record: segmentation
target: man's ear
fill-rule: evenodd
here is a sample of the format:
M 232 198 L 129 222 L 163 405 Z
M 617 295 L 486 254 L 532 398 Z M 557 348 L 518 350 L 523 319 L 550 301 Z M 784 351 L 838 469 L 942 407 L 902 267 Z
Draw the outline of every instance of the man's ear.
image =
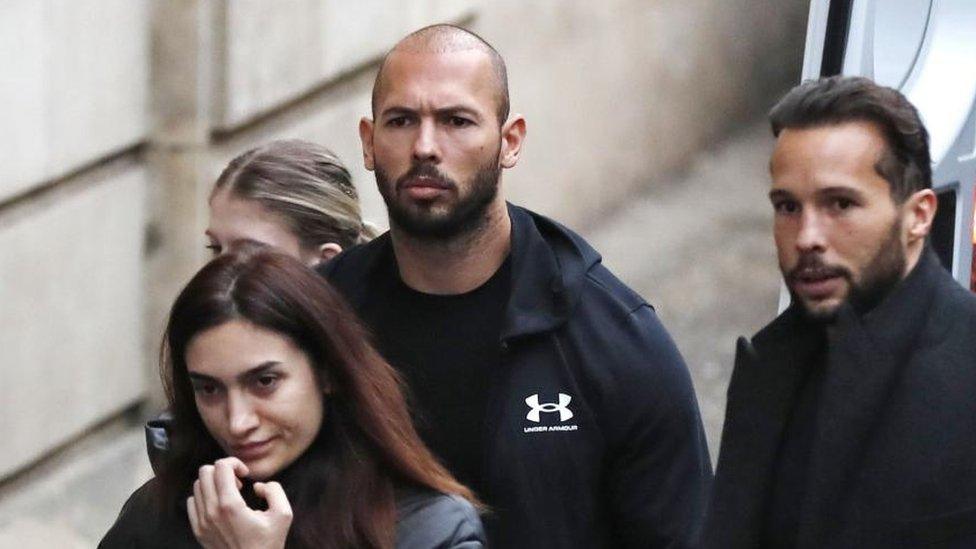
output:
M 370 171 L 374 170 L 373 147 L 373 139 L 374 121 L 364 116 L 360 121 L 359 126 L 359 132 L 362 144 L 364 161 L 365 168 Z
M 524 117 L 519 114 L 513 114 L 503 125 L 501 129 L 501 135 L 502 143 L 499 155 L 499 163 L 504 168 L 512 168 L 517 164 L 526 133 L 526 123 Z
M 934 217 L 937 210 L 937 197 L 932 189 L 923 189 L 912 194 L 906 201 L 903 207 L 905 218 L 905 225 L 909 243 L 925 238 L 929 234 Z

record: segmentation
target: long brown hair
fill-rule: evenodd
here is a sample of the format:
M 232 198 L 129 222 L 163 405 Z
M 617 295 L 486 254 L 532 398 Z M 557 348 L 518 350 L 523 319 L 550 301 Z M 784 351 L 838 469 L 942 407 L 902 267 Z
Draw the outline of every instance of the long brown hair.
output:
M 223 456 L 197 411 L 185 359 L 187 346 L 197 334 L 232 320 L 242 320 L 289 338 L 308 355 L 320 384 L 327 380 L 330 388 L 323 427 L 313 445 L 280 476 L 296 514 L 287 540 L 290 547 L 360 548 L 393 548 L 396 522 L 394 487 L 412 486 L 464 497 L 477 504 L 471 492 L 452 477 L 420 440 L 412 424 L 398 375 L 368 342 L 367 334 L 343 299 L 320 276 L 291 257 L 269 250 L 254 247 L 215 258 L 193 277 L 172 306 L 162 354 L 161 373 L 173 415 L 172 454 L 159 473 L 165 505 L 172 509 L 187 496 L 199 467 Z

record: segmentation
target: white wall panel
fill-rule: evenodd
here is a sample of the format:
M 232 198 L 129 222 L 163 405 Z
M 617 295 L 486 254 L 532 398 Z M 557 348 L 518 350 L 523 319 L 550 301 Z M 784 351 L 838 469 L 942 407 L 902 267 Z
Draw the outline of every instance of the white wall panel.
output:
M 140 169 L 128 169 L 67 196 L 57 198 L 0 220 L 0 366 L 0 437 L 4 448 L 0 455 L 0 478 L 142 396 L 147 382 L 142 351 L 142 244 L 144 229 L 145 173 Z
M 46 180 L 57 177 L 139 141 L 146 135 L 149 58 L 149 16 L 147 0 L 6 0 L 0 3 L 0 50 L 3 62 L 0 72 L 0 194 L 0 201 Z

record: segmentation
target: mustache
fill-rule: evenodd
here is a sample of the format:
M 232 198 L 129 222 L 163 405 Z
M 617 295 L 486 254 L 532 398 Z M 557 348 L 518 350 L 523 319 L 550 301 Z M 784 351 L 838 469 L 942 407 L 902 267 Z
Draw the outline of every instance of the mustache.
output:
M 435 165 L 428 163 L 414 164 L 407 172 L 397 179 L 396 186 L 398 190 L 408 185 L 410 181 L 421 177 L 433 181 L 434 185 L 446 189 L 451 189 L 456 187 L 456 183 L 451 179 L 439 171 Z
M 850 271 L 842 267 L 825 264 L 819 254 L 806 254 L 801 256 L 796 266 L 787 273 L 787 277 L 790 282 L 802 279 L 822 279 L 834 277 L 842 277 L 851 280 L 851 275 Z

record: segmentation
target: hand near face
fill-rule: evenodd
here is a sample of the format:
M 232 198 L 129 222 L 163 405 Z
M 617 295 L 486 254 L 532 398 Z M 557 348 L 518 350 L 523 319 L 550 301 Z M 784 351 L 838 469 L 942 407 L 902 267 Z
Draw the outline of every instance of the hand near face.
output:
M 254 483 L 255 493 L 267 501 L 269 507 L 265 512 L 248 508 L 240 492 L 241 483 L 239 478 L 248 475 L 248 467 L 237 458 L 229 457 L 217 461 L 214 465 L 206 465 L 200 468 L 199 475 L 193 486 L 193 495 L 187 499 L 187 510 L 192 530 L 197 540 L 207 549 L 273 549 L 283 548 L 292 520 L 292 509 L 280 484 L 276 482 Z

